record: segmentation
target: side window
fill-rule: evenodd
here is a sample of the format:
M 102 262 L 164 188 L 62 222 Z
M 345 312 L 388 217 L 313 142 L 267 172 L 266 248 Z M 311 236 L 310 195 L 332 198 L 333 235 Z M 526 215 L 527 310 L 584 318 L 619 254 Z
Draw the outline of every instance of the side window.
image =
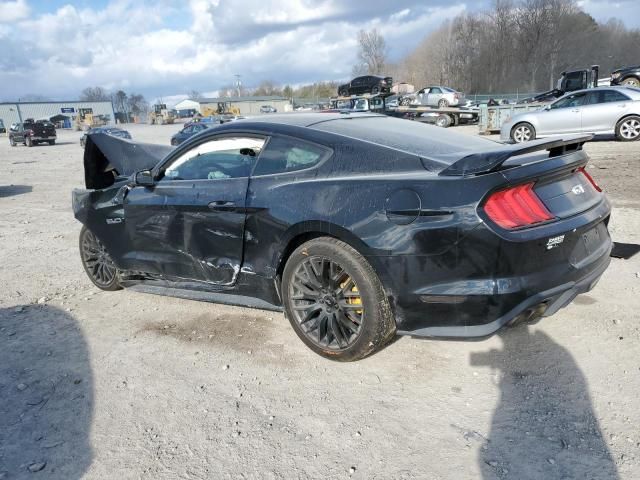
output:
M 440 88 L 436 87 L 432 88 L 431 87 L 430 93 L 434 94 L 438 94 L 442 93 L 442 90 Z
M 161 181 L 217 179 L 248 177 L 264 144 L 264 139 L 253 137 L 223 137 L 214 140 L 210 140 L 195 146 L 175 159 L 162 170 L 161 175 Z
M 630 99 L 620 92 L 613 90 L 604 90 L 599 92 L 601 97 L 600 102 L 603 103 L 617 102 L 622 101 L 626 101 Z
M 550 105 L 550 109 L 567 108 L 581 106 L 585 101 L 586 96 L 585 93 L 580 93 L 576 94 L 573 94 L 563 98 Z
M 258 160 L 258 164 L 252 176 L 289 172 L 308 168 L 318 164 L 325 158 L 330 155 L 331 151 L 327 148 L 300 140 L 286 137 L 272 137 L 264 150 L 261 154 Z

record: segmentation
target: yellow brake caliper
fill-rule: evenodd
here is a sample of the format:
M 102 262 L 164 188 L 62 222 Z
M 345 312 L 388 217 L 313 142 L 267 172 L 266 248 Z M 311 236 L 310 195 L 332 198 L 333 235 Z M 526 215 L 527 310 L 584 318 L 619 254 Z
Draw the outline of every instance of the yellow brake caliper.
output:
M 356 296 L 358 297 L 349 297 L 346 299 L 347 303 L 354 305 L 362 305 L 361 296 Z M 348 276 L 347 279 L 339 286 L 343 289 L 351 279 Z M 350 290 L 352 293 L 357 293 L 359 292 L 356 285 L 355 286 L 355 282 L 353 286 Z M 362 314 L 362 310 L 358 309 L 355 313 Z

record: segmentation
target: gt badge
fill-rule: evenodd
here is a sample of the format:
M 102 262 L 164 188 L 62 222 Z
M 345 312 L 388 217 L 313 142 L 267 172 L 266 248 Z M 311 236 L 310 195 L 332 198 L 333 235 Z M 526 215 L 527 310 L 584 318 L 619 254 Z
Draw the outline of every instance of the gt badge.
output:
M 578 184 L 573 187 L 572 188 L 571 190 L 573 194 L 578 195 L 585 193 L 585 189 L 584 188 L 581 184 Z
M 549 250 L 556 247 L 560 245 L 564 240 L 565 235 L 560 235 L 558 236 L 549 238 L 546 245 L 546 249 Z

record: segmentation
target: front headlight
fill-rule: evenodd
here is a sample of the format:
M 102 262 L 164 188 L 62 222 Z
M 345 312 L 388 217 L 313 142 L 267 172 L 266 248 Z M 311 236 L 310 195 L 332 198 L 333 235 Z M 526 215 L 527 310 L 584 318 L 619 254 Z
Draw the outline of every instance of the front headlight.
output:
M 612 79 L 616 79 L 616 78 L 620 77 L 621 74 L 618 72 L 614 73 L 612 73 L 611 77 Z

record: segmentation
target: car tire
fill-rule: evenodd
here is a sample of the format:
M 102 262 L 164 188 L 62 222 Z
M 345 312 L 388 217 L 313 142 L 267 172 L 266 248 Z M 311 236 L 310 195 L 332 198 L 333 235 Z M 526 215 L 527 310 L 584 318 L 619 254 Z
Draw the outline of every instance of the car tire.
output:
M 9 138 L 10 145 L 11 147 L 15 147 L 16 145 L 15 139 L 12 137 Z
M 438 108 L 445 108 L 449 107 L 449 102 L 445 99 L 440 99 L 438 103 Z
M 83 226 L 79 236 L 79 245 L 80 255 L 83 267 L 87 275 L 94 285 L 102 290 L 111 291 L 118 290 L 122 288 L 119 281 L 120 275 L 113 261 L 103 245 L 94 233 L 85 226 Z
M 629 77 L 622 81 L 621 84 L 628 87 L 633 87 L 640 88 L 640 79 L 639 79 L 635 77 Z
M 522 122 L 517 124 L 512 128 L 510 133 L 510 137 L 514 143 L 522 143 L 528 141 L 535 140 L 536 136 L 535 128 L 529 123 L 525 122 Z
M 51 140 L 47 143 L 52 146 L 55 145 L 55 140 Z
M 390 306 L 379 278 L 365 258 L 348 244 L 331 237 L 320 237 L 302 244 L 289 257 L 283 271 L 281 289 L 285 313 L 297 335 L 314 352 L 326 358 L 338 361 L 353 361 L 361 359 L 381 349 L 395 337 L 396 325 Z
M 640 139 L 640 116 L 633 115 L 624 118 L 619 121 L 616 126 L 615 132 L 616 138 L 620 141 L 635 141 Z
M 441 114 L 437 116 L 435 121 L 435 125 L 442 128 L 447 128 L 451 125 L 452 121 L 451 117 L 449 115 L 445 114 Z
M 25 141 L 25 145 L 28 147 L 32 147 L 34 144 L 31 138 L 32 137 L 26 137 Z

